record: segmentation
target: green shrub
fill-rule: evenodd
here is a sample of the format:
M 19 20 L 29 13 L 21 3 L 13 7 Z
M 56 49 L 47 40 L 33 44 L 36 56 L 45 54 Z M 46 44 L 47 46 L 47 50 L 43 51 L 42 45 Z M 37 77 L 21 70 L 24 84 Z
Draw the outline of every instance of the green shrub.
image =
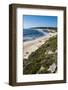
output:
M 53 64 L 54 62 L 57 66 L 57 53 L 55 53 L 55 50 L 57 50 L 57 36 L 53 36 L 55 37 L 52 37 L 48 40 L 39 48 L 34 52 L 33 52 L 29 55 L 28 59 L 25 60 L 24 58 L 23 68 L 24 66 L 23 74 L 36 74 L 37 72 L 40 73 L 50 73 L 52 72 L 48 71 L 49 66 Z M 45 69 L 39 72 L 38 72 L 41 66 L 43 66 Z M 52 51 L 53 53 L 54 54 L 49 54 L 47 53 L 48 51 Z M 45 53 L 46 52 L 46 55 Z M 56 71 L 55 70 L 55 72 L 56 72 Z

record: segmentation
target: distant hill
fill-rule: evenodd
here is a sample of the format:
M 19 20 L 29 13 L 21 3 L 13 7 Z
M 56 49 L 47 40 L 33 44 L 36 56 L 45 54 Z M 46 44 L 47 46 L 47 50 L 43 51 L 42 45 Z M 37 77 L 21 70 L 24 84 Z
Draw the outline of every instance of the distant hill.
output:
M 57 30 L 57 27 L 32 27 L 29 29 L 52 29 Z

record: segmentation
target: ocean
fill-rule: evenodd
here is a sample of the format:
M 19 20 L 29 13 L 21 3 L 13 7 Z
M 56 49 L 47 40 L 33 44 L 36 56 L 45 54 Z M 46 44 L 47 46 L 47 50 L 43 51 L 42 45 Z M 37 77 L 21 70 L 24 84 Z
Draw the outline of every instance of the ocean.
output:
M 48 32 L 45 32 L 41 30 L 35 29 L 36 30 L 32 29 L 23 29 L 23 41 L 28 41 L 33 40 L 37 38 L 41 37 L 48 34 Z

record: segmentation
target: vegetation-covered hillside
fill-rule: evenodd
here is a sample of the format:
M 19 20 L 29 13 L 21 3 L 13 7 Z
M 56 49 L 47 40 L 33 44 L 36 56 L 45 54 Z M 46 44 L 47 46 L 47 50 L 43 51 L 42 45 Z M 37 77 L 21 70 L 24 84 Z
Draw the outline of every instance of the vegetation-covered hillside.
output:
M 29 55 L 28 59 L 24 59 L 23 62 L 23 68 L 24 66 L 23 70 L 23 74 L 40 74 L 51 73 L 55 73 L 57 70 L 57 36 L 54 36 L 52 37 L 48 40 L 39 48 L 34 52 L 31 53 L 31 55 Z

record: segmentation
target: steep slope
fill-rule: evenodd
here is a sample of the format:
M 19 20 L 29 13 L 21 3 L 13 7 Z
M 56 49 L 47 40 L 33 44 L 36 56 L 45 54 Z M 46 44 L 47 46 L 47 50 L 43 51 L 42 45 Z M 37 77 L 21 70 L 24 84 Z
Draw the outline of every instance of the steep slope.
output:
M 40 74 L 51 73 L 55 73 L 57 70 L 57 36 L 54 36 L 52 37 L 48 40 L 39 48 L 34 52 L 33 52 L 29 55 L 28 59 L 24 59 L 23 62 L 23 68 L 24 66 L 23 70 L 23 74 Z

